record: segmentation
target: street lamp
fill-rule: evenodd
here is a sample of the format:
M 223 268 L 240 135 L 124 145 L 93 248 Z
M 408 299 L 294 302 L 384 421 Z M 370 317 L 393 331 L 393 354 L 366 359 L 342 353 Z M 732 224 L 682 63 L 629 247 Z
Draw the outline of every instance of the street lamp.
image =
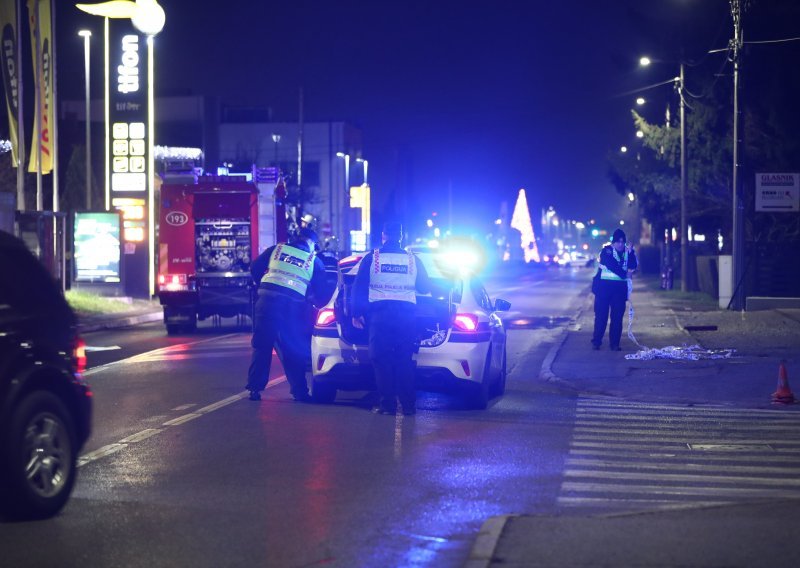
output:
M 274 143 L 274 163 L 277 168 L 278 165 L 278 145 L 281 139 L 281 135 L 274 132 L 271 136 L 272 140 Z
M 345 167 L 345 193 L 348 193 L 350 184 L 349 166 L 350 162 L 350 155 L 342 152 L 337 152 L 336 156 L 344 159 Z
M 90 45 L 91 31 L 87 30 L 82 30 L 77 34 L 84 38 L 84 61 L 85 83 L 85 122 L 86 156 L 85 173 L 86 177 L 85 181 L 86 185 L 85 206 L 87 211 L 90 211 L 92 207 L 91 200 L 91 114 L 90 91 Z
M 645 104 L 646 103 L 646 99 L 642 97 L 638 97 L 636 100 L 636 104 L 639 106 L 641 106 Z
M 356 162 L 363 163 L 363 181 L 364 185 L 368 185 L 368 160 L 362 158 L 358 158 L 357 157 Z
M 688 180 L 687 176 L 686 147 L 685 86 L 684 63 L 680 61 L 680 75 L 673 79 L 679 97 L 680 119 L 680 167 L 681 173 L 680 192 L 681 254 L 681 292 L 687 292 L 688 254 L 687 217 L 687 186 Z M 640 66 L 647 66 L 652 62 L 648 57 L 641 57 Z

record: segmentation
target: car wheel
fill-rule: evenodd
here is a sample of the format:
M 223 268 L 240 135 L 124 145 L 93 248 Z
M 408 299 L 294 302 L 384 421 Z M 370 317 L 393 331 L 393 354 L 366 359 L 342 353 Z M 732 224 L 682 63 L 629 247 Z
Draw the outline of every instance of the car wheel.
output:
M 312 380 L 312 388 L 311 397 L 314 402 L 322 404 L 330 404 L 334 402 L 337 394 L 337 389 L 331 385 L 323 384 L 316 380 Z
M 491 348 L 487 354 L 481 382 L 472 384 L 471 405 L 474 409 L 482 410 L 487 408 L 491 395 L 492 374 L 491 373 Z
M 504 394 L 506 386 L 507 368 L 507 361 L 506 352 L 504 348 L 500 372 L 496 378 L 492 390 L 492 396 L 500 396 Z
M 23 396 L 11 418 L 8 442 L 8 454 L 3 461 L 2 506 L 5 514 L 14 518 L 25 518 L 38 519 L 53 516 L 66 504 L 75 482 L 77 461 L 74 422 L 64 403 L 55 394 L 45 391 L 35 391 Z
M 181 325 L 173 324 L 166 324 L 166 329 L 168 336 L 172 336 L 180 334 L 182 330 L 182 326 Z

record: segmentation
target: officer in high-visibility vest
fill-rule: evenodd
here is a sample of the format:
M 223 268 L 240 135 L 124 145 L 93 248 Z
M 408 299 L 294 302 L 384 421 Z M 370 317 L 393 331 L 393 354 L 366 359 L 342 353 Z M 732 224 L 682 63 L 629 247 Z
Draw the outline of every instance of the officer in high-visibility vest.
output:
M 254 331 L 251 343 L 253 350 L 246 388 L 250 391 L 250 400 L 258 401 L 269 379 L 273 346 L 280 357 L 294 400 L 310 401 L 304 370 L 310 361 L 312 318 L 309 301 L 321 306 L 325 301 L 325 267 L 314 251 L 318 239 L 315 232 L 304 227 L 289 243 L 280 243 L 265 250 L 251 265 L 253 280 L 259 283 L 255 314 Z
M 594 350 L 600 349 L 610 313 L 609 343 L 611 351 L 621 351 L 620 343 L 622 330 L 622 324 L 629 288 L 629 279 L 638 266 L 636 255 L 630 243 L 626 243 L 626 235 L 620 228 L 613 232 L 611 244 L 603 247 L 598 261 L 600 273 L 600 278 L 595 295 L 594 309 L 595 313 L 594 330 L 591 342 Z
M 402 248 L 403 229 L 401 223 L 387 223 L 382 232 L 383 246 L 367 254 L 360 263 L 353 289 L 353 325 L 358 328 L 368 327 L 369 357 L 374 369 L 375 379 L 379 394 L 379 404 L 373 408 L 373 413 L 395 415 L 399 398 L 403 415 L 415 415 L 414 354 L 416 338 L 416 293 L 424 294 L 430 290 L 431 284 L 423 264 L 414 254 L 406 251 Z

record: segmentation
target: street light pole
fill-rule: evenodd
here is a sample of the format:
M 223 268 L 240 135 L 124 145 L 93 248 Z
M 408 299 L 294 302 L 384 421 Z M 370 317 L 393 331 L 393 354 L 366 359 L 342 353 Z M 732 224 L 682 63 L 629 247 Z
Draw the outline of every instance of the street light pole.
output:
M 85 182 L 86 186 L 85 203 L 85 207 L 87 211 L 91 211 L 92 207 L 91 190 L 91 114 L 90 91 L 90 45 L 91 31 L 87 30 L 81 30 L 78 35 L 84 38 L 84 60 L 85 82 L 85 133 L 86 145 Z
M 686 292 L 688 288 L 687 284 L 688 268 L 688 249 L 689 245 L 687 221 L 687 189 L 688 183 L 686 153 L 686 121 L 685 76 L 684 72 L 685 64 L 681 60 L 680 65 L 680 75 L 674 79 L 678 88 L 680 116 L 680 224 L 681 228 L 680 239 L 681 291 Z M 648 57 L 641 57 L 640 66 L 647 66 L 652 62 Z
M 350 184 L 349 171 L 350 155 L 343 152 L 337 152 L 336 156 L 344 159 L 345 169 L 345 188 L 344 195 L 349 196 L 349 188 Z M 339 215 L 337 233 L 341 239 L 344 234 L 345 229 L 342 217 L 342 210 L 345 208 L 339 206 L 343 195 L 337 191 L 336 207 L 337 215 Z M 349 249 L 349 245 L 345 248 Z
M 686 122 L 685 109 L 686 105 L 685 98 L 684 63 L 680 62 L 680 68 L 679 87 L 680 109 L 680 159 L 681 179 L 680 194 L 681 252 L 681 291 L 686 293 L 687 289 L 688 259 L 688 248 L 689 246 L 687 224 L 687 187 L 688 183 L 687 176 L 686 151 Z
M 740 99 L 741 46 L 742 42 L 741 28 L 742 10 L 739 0 L 731 0 L 731 10 L 734 26 L 734 36 L 731 47 L 733 52 L 734 78 L 733 154 L 732 200 L 733 212 L 732 242 L 733 294 L 730 305 L 735 310 L 744 310 L 744 306 L 742 283 L 744 275 L 744 245 L 743 204 L 741 170 L 742 167 L 740 153 L 742 145 L 742 131 L 740 123 L 741 116 Z

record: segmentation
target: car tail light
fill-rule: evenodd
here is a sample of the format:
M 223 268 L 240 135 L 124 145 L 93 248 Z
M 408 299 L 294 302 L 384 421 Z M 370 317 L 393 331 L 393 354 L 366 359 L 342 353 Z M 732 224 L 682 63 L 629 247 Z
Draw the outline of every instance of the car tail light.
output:
M 354 264 L 361 260 L 362 257 L 363 259 L 363 255 L 352 255 L 344 258 L 339 261 L 340 266 L 341 265 L 346 264 Z
M 82 338 L 78 337 L 75 340 L 73 350 L 73 360 L 78 374 L 83 374 L 85 371 L 87 366 L 86 349 L 86 343 Z
M 336 318 L 334 310 L 330 308 L 324 308 L 318 311 L 315 325 L 321 327 L 330 326 L 336 322 Z
M 455 316 L 454 323 L 454 328 L 459 331 L 473 332 L 477 330 L 478 326 L 478 320 L 477 315 L 461 313 Z

